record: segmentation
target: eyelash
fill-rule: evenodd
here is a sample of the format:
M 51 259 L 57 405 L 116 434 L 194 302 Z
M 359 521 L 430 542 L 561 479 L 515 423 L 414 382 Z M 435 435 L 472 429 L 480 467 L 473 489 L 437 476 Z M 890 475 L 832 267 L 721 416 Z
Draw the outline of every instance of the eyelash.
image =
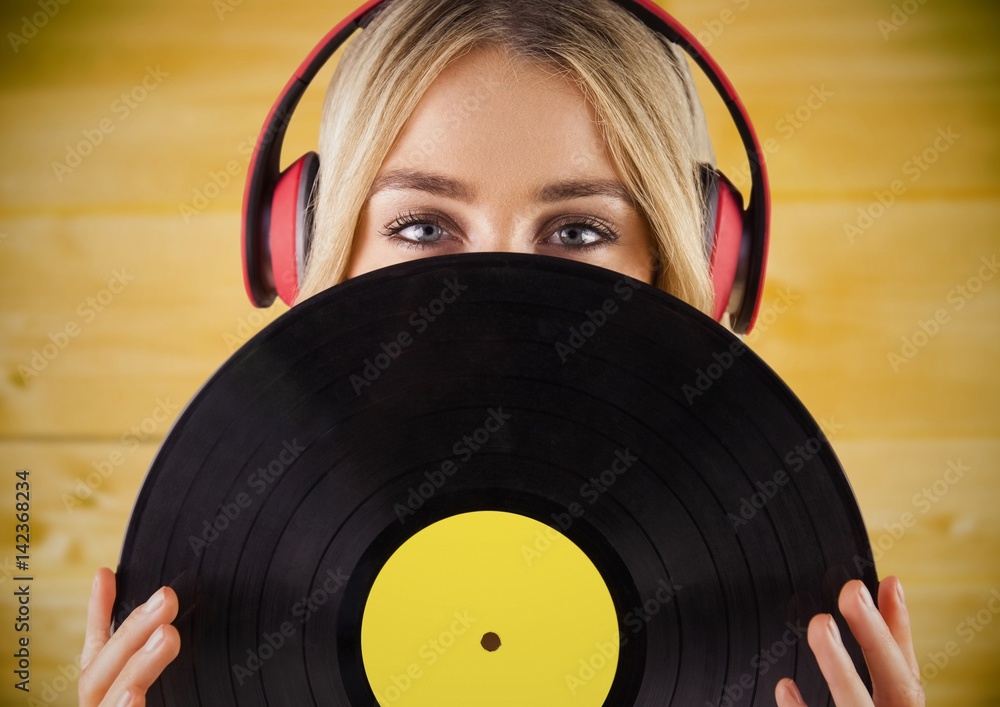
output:
M 424 249 L 438 244 L 435 242 L 419 242 L 396 236 L 400 231 L 410 226 L 420 224 L 429 224 L 444 229 L 445 227 L 437 215 L 419 215 L 412 212 L 398 214 L 397 218 L 385 226 L 378 234 L 389 239 L 404 247 L 412 249 Z
M 427 224 L 447 230 L 440 217 L 435 214 L 417 214 L 410 211 L 401 214 L 379 231 L 380 235 L 396 242 L 404 247 L 414 249 L 424 249 L 438 245 L 439 241 L 435 242 L 421 242 L 399 237 L 398 233 L 409 226 Z M 560 246 L 579 252 L 583 252 L 596 248 L 615 243 L 620 235 L 618 231 L 614 226 L 592 216 L 579 216 L 560 224 L 553 232 L 572 227 L 581 227 L 592 230 L 600 235 L 602 239 L 592 243 L 575 246 Z

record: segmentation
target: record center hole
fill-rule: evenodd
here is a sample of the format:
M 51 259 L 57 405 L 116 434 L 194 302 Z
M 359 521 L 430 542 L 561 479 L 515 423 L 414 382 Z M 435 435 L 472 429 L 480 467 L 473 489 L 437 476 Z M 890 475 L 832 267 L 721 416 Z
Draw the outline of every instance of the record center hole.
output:
M 486 632 L 481 639 L 481 644 L 484 649 L 490 652 L 496 651 L 501 645 L 500 637 L 495 632 Z

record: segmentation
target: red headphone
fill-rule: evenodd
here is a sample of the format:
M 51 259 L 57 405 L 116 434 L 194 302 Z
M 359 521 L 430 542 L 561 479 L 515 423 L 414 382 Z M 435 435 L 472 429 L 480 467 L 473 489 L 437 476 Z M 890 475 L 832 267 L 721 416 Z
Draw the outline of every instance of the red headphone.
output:
M 251 158 L 244 195 L 242 225 L 242 250 L 246 292 L 255 306 L 268 307 L 277 296 L 291 306 L 297 296 L 311 235 L 307 206 L 318 174 L 319 158 L 316 152 L 307 153 L 282 172 L 280 168 L 280 154 L 287 125 L 303 93 L 327 60 L 355 31 L 366 26 L 374 11 L 387 0 L 370 0 L 328 33 L 297 69 L 270 110 Z M 702 165 L 700 176 L 705 197 L 705 239 L 710 261 L 716 303 L 713 315 L 717 321 L 728 311 L 735 332 L 747 333 L 754 324 L 762 292 L 768 244 L 770 201 L 767 175 L 761 147 L 744 105 L 723 71 L 691 33 L 650 0 L 613 0 L 667 40 L 681 46 L 706 74 L 725 103 L 737 127 L 749 160 L 751 179 L 751 198 L 744 210 L 742 196 L 726 177 L 709 165 Z

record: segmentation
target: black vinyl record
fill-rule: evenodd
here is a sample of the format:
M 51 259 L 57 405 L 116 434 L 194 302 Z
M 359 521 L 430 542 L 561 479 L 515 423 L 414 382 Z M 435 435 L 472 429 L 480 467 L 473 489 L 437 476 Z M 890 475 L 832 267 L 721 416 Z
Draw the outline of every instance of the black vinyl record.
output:
M 155 457 L 132 511 L 119 566 L 115 626 L 162 584 L 176 587 L 181 604 L 181 653 L 149 692 L 150 705 L 377 705 L 361 656 L 361 621 L 365 602 L 379 569 L 409 536 L 443 518 L 475 510 L 510 511 L 557 528 L 585 552 L 607 584 L 624 637 L 607 705 L 771 705 L 777 680 L 794 676 L 809 705 L 833 704 L 804 635 L 810 616 L 823 611 L 836 615 L 847 647 L 866 682 L 865 661 L 836 609 L 837 594 L 846 580 L 860 577 L 874 594 L 877 582 L 867 535 L 849 484 L 821 428 L 779 378 L 736 337 L 677 298 L 609 270 L 558 258 L 485 252 L 422 259 L 355 277 L 294 307 L 237 351 L 188 405 Z M 581 485 L 623 448 L 636 457 L 635 470 L 620 477 L 567 529 L 552 521 L 580 500 Z M 425 497 L 411 495 L 455 450 L 455 442 L 482 425 L 492 410 L 502 410 L 506 422 L 460 462 L 460 471 Z M 233 673 L 288 620 L 296 601 L 322 590 L 325 601 L 247 673 Z M 665 581 L 679 588 L 667 606 L 637 627 L 626 625 L 627 613 L 653 596 Z

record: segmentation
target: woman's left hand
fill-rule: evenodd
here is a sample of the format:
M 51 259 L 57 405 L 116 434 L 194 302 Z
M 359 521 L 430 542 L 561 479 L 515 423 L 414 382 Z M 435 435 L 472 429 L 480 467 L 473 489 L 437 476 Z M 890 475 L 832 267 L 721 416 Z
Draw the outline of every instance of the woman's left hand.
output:
M 862 650 L 872 678 L 873 692 L 870 696 L 841 640 L 839 631 L 831 615 L 819 614 L 811 620 L 808 629 L 808 642 L 817 659 L 837 707 L 924 707 L 925 699 L 911 635 L 909 618 L 899 578 L 889 576 L 879 584 L 879 608 L 876 608 L 866 587 L 859 579 L 848 582 L 840 593 L 838 606 Z M 776 687 L 775 696 L 778 707 L 807 707 L 792 679 L 785 678 Z

